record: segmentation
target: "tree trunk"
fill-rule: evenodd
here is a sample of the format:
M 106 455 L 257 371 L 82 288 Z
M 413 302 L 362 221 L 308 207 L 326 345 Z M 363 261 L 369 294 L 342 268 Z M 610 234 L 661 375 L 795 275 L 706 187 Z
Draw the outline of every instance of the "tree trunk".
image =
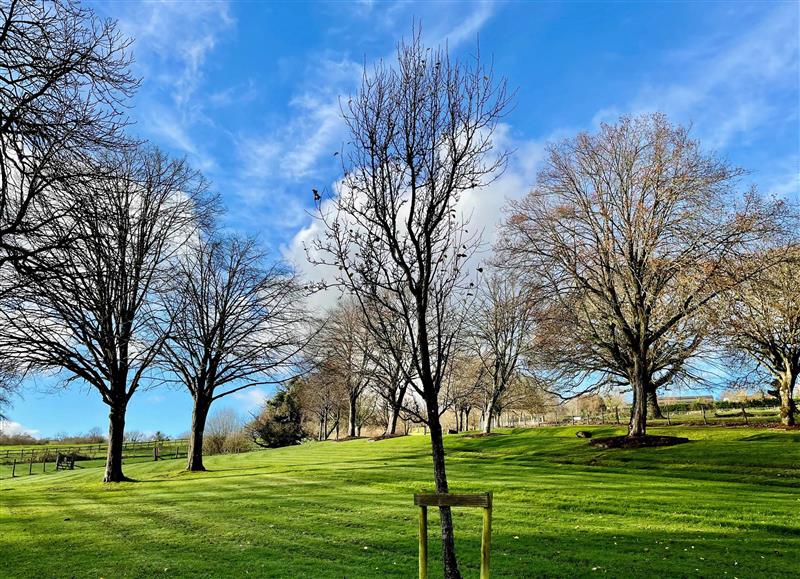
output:
M 471 408 L 467 408 L 469 409 L 465 409 L 465 416 L 464 423 L 465 427 L 464 430 L 466 431 L 470 430 L 469 420 L 469 416 L 471 411 Z
M 644 380 L 640 375 L 631 381 L 631 385 L 633 390 L 633 400 L 628 435 L 630 437 L 635 437 L 644 436 L 646 432 L 647 409 L 648 395 Z
M 435 480 L 437 493 L 448 493 L 449 489 L 445 469 L 445 453 L 441 426 L 436 405 L 429 405 L 428 412 Z M 451 507 L 440 507 L 440 514 L 442 541 L 442 551 L 445 579 L 461 579 L 456 556 Z
M 664 419 L 658 400 L 657 392 L 653 389 L 648 388 L 647 397 L 647 413 L 651 418 Z
M 492 421 L 494 413 L 494 409 L 493 404 L 489 402 L 484 410 L 483 434 L 490 434 L 492 427 Z
M 357 436 L 357 426 L 356 422 L 357 404 L 357 397 L 353 396 L 350 396 L 349 403 L 348 430 L 348 437 L 352 438 Z
M 211 401 L 199 394 L 194 400 L 190 438 L 190 445 L 188 455 L 187 471 L 205 471 L 203 463 L 203 447 L 204 431 Z
M 399 407 L 392 407 L 390 410 L 390 415 L 389 420 L 387 424 L 386 435 L 394 435 L 396 434 L 398 418 L 399 418 Z
M 128 480 L 124 475 L 122 469 L 125 417 L 127 401 L 123 397 L 122 400 L 114 402 L 111 406 L 109 414 L 109 432 L 108 436 L 109 440 L 106 467 L 103 482 L 120 482 Z
M 796 405 L 793 399 L 793 389 L 798 375 L 787 372 L 787 374 L 781 378 L 779 385 L 779 392 L 781 405 L 780 410 L 781 424 L 788 426 L 794 426 L 796 423 Z

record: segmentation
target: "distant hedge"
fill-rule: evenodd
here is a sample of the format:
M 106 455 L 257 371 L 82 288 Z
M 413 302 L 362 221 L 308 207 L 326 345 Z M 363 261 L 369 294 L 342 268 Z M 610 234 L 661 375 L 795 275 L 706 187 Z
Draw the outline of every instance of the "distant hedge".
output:
M 690 402 L 670 404 L 661 404 L 662 411 L 677 412 L 700 411 L 704 406 L 707 410 L 714 409 L 725 410 L 723 409 L 741 408 L 742 402 L 732 401 L 716 401 L 712 402 Z M 765 398 L 763 399 L 755 399 L 744 402 L 745 406 L 749 408 L 776 408 L 780 406 L 780 401 L 776 398 Z

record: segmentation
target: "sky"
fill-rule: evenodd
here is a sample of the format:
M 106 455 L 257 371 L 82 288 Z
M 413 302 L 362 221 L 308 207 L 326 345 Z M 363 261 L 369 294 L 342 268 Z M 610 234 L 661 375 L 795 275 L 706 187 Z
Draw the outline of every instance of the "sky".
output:
M 173 154 L 185 157 L 211 181 L 227 208 L 222 224 L 228 229 L 258 236 L 274 258 L 287 260 L 309 279 L 325 277 L 306 263 L 302 242 L 314 236 L 312 188 L 330 190 L 342 171 L 334 154 L 347 142 L 338 102 L 355 91 L 364 65 L 392 59 L 397 41 L 409 35 L 414 22 L 421 23 L 426 44 L 447 44 L 452 56 L 492 60 L 496 76 L 505 77 L 516 93 L 513 109 L 504 118 L 495 142 L 515 152 L 502 178 L 464 201 L 488 244 L 493 240 L 506 201 L 523 196 L 534 183 L 546 144 L 615 120 L 622 114 L 661 111 L 674 122 L 688 125 L 705 148 L 750 171 L 746 179 L 764 192 L 797 199 L 800 195 L 800 2 L 424 2 L 173 2 L 84 2 L 102 15 L 119 20 L 121 31 L 134 38 L 135 72 L 143 81 L 130 106 L 131 131 Z M 75 384 L 61 389 L 55 377 L 28 379 L 3 429 L 48 437 L 60 432 L 76 433 L 107 425 L 107 410 L 96 391 Z M 157 430 L 176 436 L 188 431 L 192 401 L 186 392 L 162 388 L 136 392 L 129 406 L 126 428 L 151 433 Z M 247 417 L 271 392 L 258 387 L 216 402 Z M 324 307 L 332 297 L 316 296 L 308 308 Z

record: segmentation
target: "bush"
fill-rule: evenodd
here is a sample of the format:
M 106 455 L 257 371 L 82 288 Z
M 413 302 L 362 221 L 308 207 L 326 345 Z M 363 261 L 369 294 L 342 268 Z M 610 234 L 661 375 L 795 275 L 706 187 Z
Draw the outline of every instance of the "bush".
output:
M 302 417 L 296 394 L 293 389 L 280 391 L 264 405 L 259 414 L 247 427 L 248 434 L 257 445 L 267 448 L 274 448 L 299 444 L 304 436 L 302 425 Z
M 252 442 L 244 430 L 240 430 L 227 436 L 224 441 L 222 447 L 224 453 L 235 453 L 246 452 L 250 450 L 252 445 Z

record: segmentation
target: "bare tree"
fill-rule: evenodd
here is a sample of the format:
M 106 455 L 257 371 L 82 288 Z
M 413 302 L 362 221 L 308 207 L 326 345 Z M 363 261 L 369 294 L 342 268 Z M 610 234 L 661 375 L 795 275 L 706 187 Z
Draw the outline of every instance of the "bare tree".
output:
M 535 326 L 537 302 L 532 292 L 525 289 L 523 284 L 517 283 L 512 277 L 494 274 L 478 290 L 478 300 L 468 327 L 470 350 L 482 366 L 484 378 L 478 382 L 483 394 L 484 403 L 483 414 L 484 418 L 483 431 L 487 434 L 491 432 L 493 418 L 500 402 L 509 403 L 509 396 L 522 364 L 531 357 L 532 332 Z
M 280 383 L 296 373 L 297 355 L 305 342 L 303 290 L 292 271 L 279 264 L 268 265 L 264 254 L 253 240 L 232 237 L 224 239 L 202 239 L 190 246 L 176 266 L 174 281 L 163 299 L 168 336 L 160 356 L 160 364 L 188 389 L 194 400 L 189 454 L 187 470 L 203 471 L 203 435 L 209 410 L 213 401 L 254 386 Z
M 374 344 L 362 312 L 357 302 L 345 299 L 336 306 L 325 321 L 318 334 L 312 342 L 312 347 L 318 366 L 324 366 L 325 376 L 342 384 L 341 392 L 346 398 L 348 414 L 348 437 L 358 436 L 358 404 L 370 384 L 373 376 L 372 351 Z
M 383 315 L 384 323 L 378 327 L 371 329 L 368 323 L 364 322 L 364 326 L 372 334 L 371 346 L 368 351 L 371 377 L 370 388 L 384 401 L 386 412 L 386 422 L 385 435 L 397 435 L 397 424 L 403 412 L 406 395 L 409 385 L 409 376 L 413 371 L 413 359 L 406 334 L 407 328 L 402 319 L 392 315 L 392 311 L 385 311 L 380 314 L 376 311 L 374 315 Z M 379 304 L 372 305 L 380 308 Z M 376 328 L 381 332 L 375 333 Z
M 585 391 L 606 384 L 628 383 L 634 392 L 629 437 L 646 434 L 647 394 L 682 378 L 697 378 L 690 363 L 697 356 L 706 333 L 699 315 L 714 299 L 753 274 L 755 270 L 737 265 L 769 236 L 782 232 L 777 221 L 786 206 L 765 202 L 751 191 L 739 197 L 735 184 L 743 172 L 702 151 L 684 128 L 672 126 L 664 116 L 656 114 L 634 118 L 622 117 L 616 125 L 604 124 L 596 134 L 584 134 L 549 147 L 549 156 L 534 189 L 525 199 L 512 204 L 502 247 L 508 259 L 545 286 L 555 301 L 550 311 L 549 337 L 538 344 L 549 356 L 548 364 L 572 391 Z
M 96 389 L 109 407 L 109 445 L 104 482 L 117 482 L 125 479 L 122 469 L 122 455 L 126 409 L 131 397 L 148 379 L 148 372 L 161 349 L 167 333 L 151 322 L 159 313 L 156 295 L 170 274 L 174 256 L 195 233 L 198 215 L 209 214 L 204 181 L 182 161 L 171 160 L 156 149 L 138 149 L 107 160 L 109 176 L 87 184 L 72 218 L 78 237 L 68 248 L 57 248 L 48 254 L 49 267 L 28 272 L 22 291 L 13 293 L 3 311 L 5 322 L 12 330 L 0 336 L 0 346 L 29 368 L 39 370 L 63 371 L 66 383 L 82 381 Z
M 738 359 L 746 365 L 754 363 L 759 376 L 767 375 L 772 378 L 775 388 L 769 391 L 781 401 L 781 422 L 786 425 L 796 425 L 796 404 L 793 398 L 794 390 L 800 371 L 800 287 L 798 283 L 798 254 L 790 250 L 788 254 L 793 255 L 792 259 L 781 262 L 759 273 L 740 285 L 720 302 L 714 313 L 716 334 L 733 358 Z M 787 250 L 780 249 L 778 258 L 787 255 Z M 774 261 L 774 257 L 768 256 L 768 261 Z
M 230 438 L 243 431 L 244 424 L 240 416 L 233 410 L 229 408 L 221 408 L 210 415 L 207 422 L 207 426 L 203 425 L 207 435 L 199 441 L 195 441 L 193 437 L 190 437 L 190 446 L 198 442 L 202 445 L 204 445 L 204 449 L 207 454 L 221 454 L 225 452 L 226 443 Z M 190 450 L 190 456 L 194 450 Z
M 93 176 L 99 168 L 93 159 L 99 151 L 128 145 L 121 129 L 127 124 L 123 105 L 139 83 L 128 71 L 131 60 L 128 50 L 131 41 L 119 32 L 115 22 L 98 18 L 93 11 L 72 0 L 11 0 L 0 5 L 0 268 L 9 263 L 22 267 L 43 267 L 38 255 L 54 247 L 61 247 L 76 233 L 73 229 L 53 226 L 77 201 L 74 189 L 82 187 L 81 182 Z
M 473 410 L 483 405 L 483 389 L 482 385 L 486 378 L 484 365 L 472 356 L 470 351 L 467 349 L 456 354 L 451 361 L 452 375 L 452 385 L 449 394 L 452 409 L 456 416 L 456 429 L 460 431 L 469 430 L 469 417 Z
M 0 358 L 0 420 L 7 419 L 4 410 L 12 405 L 12 397 L 17 391 L 22 380 L 22 376 L 19 369 L 13 360 L 4 356 Z
M 492 132 L 509 100 L 503 82 L 495 84 L 492 73 L 477 57 L 469 66 L 450 58 L 446 50 L 425 48 L 417 31 L 410 42 L 398 45 L 396 68 L 381 62 L 371 72 L 365 71 L 359 92 L 343 107 L 352 145 L 345 157 L 345 175 L 338 194 L 319 207 L 326 231 L 309 250 L 310 261 L 334 266 L 338 272 L 337 282 L 358 299 L 373 334 L 385 334 L 388 320 L 402 319 L 413 362 L 405 377 L 425 403 L 424 413 L 430 430 L 436 492 L 448 493 L 440 413 L 440 395 L 455 337 L 461 327 L 460 309 L 455 307 L 466 294 L 470 271 L 466 265 L 476 246 L 477 236 L 468 232 L 465 220 L 458 217 L 458 204 L 463 192 L 481 187 L 493 179 L 505 161 L 505 154 L 492 155 Z M 456 556 L 450 507 L 440 507 L 445 577 L 460 577 Z
M 305 376 L 297 382 L 296 389 L 298 398 L 304 417 L 313 417 L 316 423 L 319 441 L 327 440 L 334 432 L 338 432 L 339 425 L 342 418 L 347 412 L 346 405 L 342 403 L 346 398 L 343 392 L 342 384 L 338 380 L 336 376 L 332 376 L 325 370 L 331 366 L 325 363 L 316 365 L 314 371 Z

